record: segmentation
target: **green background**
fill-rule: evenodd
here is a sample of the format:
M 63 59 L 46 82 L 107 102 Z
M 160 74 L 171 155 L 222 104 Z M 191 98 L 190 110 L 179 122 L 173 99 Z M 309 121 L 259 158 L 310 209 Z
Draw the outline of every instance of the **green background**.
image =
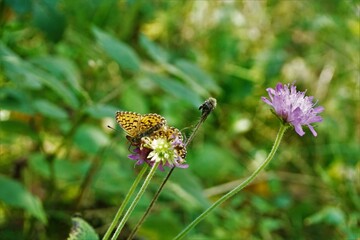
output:
M 114 117 L 117 110 L 162 114 L 169 124 L 179 129 L 188 137 L 200 116 L 199 105 L 210 96 L 217 98 L 218 106 L 204 124 L 187 150 L 188 169 L 177 169 L 162 193 L 152 213 L 138 233 L 137 239 L 170 239 L 212 203 L 252 173 L 269 152 L 279 127 L 279 122 L 260 98 L 267 95 L 266 88 L 275 87 L 277 82 L 296 83 L 298 89 L 312 95 L 325 110 L 321 115 L 324 121 L 315 125 L 319 136 L 314 138 L 308 129 L 302 138 L 292 130 L 287 132 L 274 159 L 262 174 L 250 186 L 222 205 L 187 235 L 189 239 L 359 239 L 360 207 L 359 123 L 360 39 L 359 2 L 346 0 L 292 1 L 230 1 L 132 0 L 122 1 L 78 0 L 2 0 L 0 4 L 0 158 L 0 239 L 66 239 L 70 231 L 72 215 L 79 213 L 102 237 L 140 168 L 127 158 L 129 151 L 124 132 L 117 126 Z M 157 173 L 145 195 L 126 225 L 120 239 L 124 239 L 142 214 L 167 171 Z M 110 130 L 108 124 L 120 131 Z

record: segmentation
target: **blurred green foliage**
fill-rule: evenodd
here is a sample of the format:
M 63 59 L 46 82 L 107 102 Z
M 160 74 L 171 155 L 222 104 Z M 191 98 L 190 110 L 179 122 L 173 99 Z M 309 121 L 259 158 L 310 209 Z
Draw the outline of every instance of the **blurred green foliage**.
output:
M 358 239 L 360 235 L 360 204 L 359 123 L 360 36 L 359 3 L 351 0 L 312 1 L 224 1 L 110 0 L 104 1 L 32 0 L 0 1 L 0 158 L 0 239 L 65 239 L 69 235 L 72 215 L 78 211 L 101 237 L 105 232 L 123 198 L 139 170 L 128 158 L 128 146 L 124 134 L 108 129 L 107 125 L 115 127 L 115 111 L 124 110 L 142 113 L 156 112 L 164 116 L 169 124 L 181 129 L 187 137 L 200 115 L 197 107 L 210 96 L 217 97 L 218 107 L 205 123 L 188 150 L 189 169 L 177 169 L 162 193 L 153 212 L 138 233 L 139 239 L 171 239 L 210 204 L 251 173 L 271 148 L 279 123 L 259 97 L 266 96 L 266 88 L 275 86 L 277 82 L 296 82 L 299 90 L 307 90 L 325 109 L 323 115 L 324 121 L 317 126 L 318 137 L 314 138 L 309 131 L 301 138 L 293 131 L 288 131 L 273 162 L 255 182 L 212 214 L 191 232 L 189 239 Z M 140 217 L 166 173 L 159 172 L 123 232 L 125 237 Z

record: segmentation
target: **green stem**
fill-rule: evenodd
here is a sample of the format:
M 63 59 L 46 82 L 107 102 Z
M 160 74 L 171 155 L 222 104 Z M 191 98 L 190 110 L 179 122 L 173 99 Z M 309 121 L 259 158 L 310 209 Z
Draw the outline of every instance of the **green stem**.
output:
M 147 216 L 148 216 L 159 196 L 165 185 L 175 169 L 175 167 L 173 167 L 168 173 L 162 182 L 145 212 L 128 237 L 127 240 L 132 240 L 135 235 L 137 231 L 145 220 Z M 191 142 L 195 136 L 200 127 L 204 122 L 207 118 L 213 109 L 211 109 L 211 111 L 203 112 L 203 113 L 200 119 L 194 128 L 194 129 L 189 137 L 186 141 L 185 143 L 185 147 L 187 147 Z
M 152 167 L 145 180 L 138 193 L 131 204 L 118 226 L 114 234 L 111 239 L 114 240 L 116 240 L 121 231 L 129 217 L 132 212 L 137 204 L 144 193 L 151 180 L 157 169 L 160 163 L 161 162 L 156 162 Z
M 153 198 L 145 212 L 142 217 L 136 225 L 128 237 L 127 240 L 132 240 L 137 231 L 144 221 L 152 209 L 160 194 L 167 181 L 175 169 L 173 166 L 161 184 L 159 188 L 155 194 Z
M 102 240 L 108 240 L 112 232 L 116 226 L 131 196 L 132 196 L 142 177 L 148 168 L 148 165 L 144 165 L 144 166 L 133 183 L 121 205 L 118 210 L 111 224 L 107 230 Z
M 283 136 L 285 132 L 289 126 L 287 125 L 281 125 L 273 146 L 268 156 L 262 164 L 245 180 L 239 185 L 228 193 L 223 196 L 211 206 L 200 215 L 181 232 L 173 239 L 177 240 L 181 239 L 193 228 L 201 221 L 213 210 L 218 206 L 236 194 L 245 187 L 256 178 L 257 175 L 264 169 L 274 156 L 279 146 Z

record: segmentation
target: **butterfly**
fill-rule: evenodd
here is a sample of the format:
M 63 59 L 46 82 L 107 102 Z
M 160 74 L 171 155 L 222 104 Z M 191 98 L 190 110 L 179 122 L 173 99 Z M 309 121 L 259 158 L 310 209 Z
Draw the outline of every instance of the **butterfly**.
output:
M 125 111 L 117 111 L 116 114 L 116 120 L 119 124 L 121 128 L 125 131 L 127 135 L 127 139 L 134 145 L 140 142 L 140 140 L 142 137 L 151 135 L 154 132 L 160 129 L 166 125 L 166 119 L 160 115 L 152 113 L 143 115 L 138 113 Z

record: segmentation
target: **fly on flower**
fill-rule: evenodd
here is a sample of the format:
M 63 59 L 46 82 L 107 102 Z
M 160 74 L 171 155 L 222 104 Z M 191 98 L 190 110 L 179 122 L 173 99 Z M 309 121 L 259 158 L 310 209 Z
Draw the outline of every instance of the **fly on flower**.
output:
M 275 114 L 285 123 L 287 123 L 293 126 L 298 135 L 303 136 L 305 133 L 302 128 L 302 126 L 307 126 L 315 137 L 317 133 L 311 124 L 317 122 L 321 122 L 323 118 L 317 115 L 325 109 L 321 106 L 315 107 L 316 103 L 313 103 L 313 96 L 305 96 L 305 92 L 297 91 L 295 84 L 289 85 L 291 84 L 283 85 L 282 83 L 278 83 L 275 88 L 268 88 L 267 91 L 269 95 L 269 99 L 265 97 L 262 97 L 262 101 L 273 107 Z
M 116 114 L 116 120 L 119 124 L 122 129 L 127 133 L 127 138 L 131 143 L 131 145 L 139 145 L 141 138 L 150 135 L 155 131 L 159 130 L 161 128 L 166 125 L 166 121 L 164 117 L 154 113 L 142 115 L 138 113 L 125 111 L 118 111 Z
M 151 135 L 141 138 L 141 142 L 139 147 L 134 150 L 133 154 L 129 155 L 129 158 L 137 161 L 136 164 L 139 165 L 143 163 L 147 163 L 151 166 L 160 161 L 159 169 L 163 171 L 165 166 L 172 167 L 186 168 L 189 166 L 185 163 L 186 151 L 186 147 L 183 142 L 183 138 L 180 131 L 173 127 L 165 126 L 160 129 L 152 133 Z

